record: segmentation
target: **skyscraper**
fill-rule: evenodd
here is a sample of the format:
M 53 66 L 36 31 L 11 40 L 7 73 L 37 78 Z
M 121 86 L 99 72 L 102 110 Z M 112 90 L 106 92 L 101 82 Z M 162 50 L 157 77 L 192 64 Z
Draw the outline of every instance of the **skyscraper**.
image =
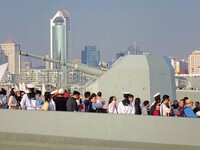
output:
M 6 56 L 7 56 L 9 66 L 8 64 L 8 72 L 13 75 L 16 75 L 20 73 L 20 57 L 18 53 L 18 52 L 20 49 L 20 45 L 16 44 L 13 40 L 8 40 L 6 41 L 2 44 L 0 44 L 0 47 L 3 51 Z
M 51 47 L 50 58 L 62 61 L 64 61 L 67 59 L 69 59 L 69 53 L 71 46 L 71 38 L 70 23 L 70 19 L 69 12 L 65 10 L 61 9 L 56 13 L 56 14 L 50 21 L 50 39 Z M 61 68 L 60 65 L 51 63 L 51 69 L 59 69 Z
M 127 49 L 127 54 L 132 55 L 142 55 L 143 54 L 142 50 L 141 52 L 139 46 L 129 46 Z
M 195 50 L 195 52 L 194 50 L 190 56 L 189 55 L 188 61 L 188 63 L 189 67 L 188 65 L 189 73 L 192 74 L 200 74 L 200 50 Z
M 134 42 L 134 46 L 129 46 L 127 49 L 127 54 L 130 55 L 142 55 L 143 53 L 143 51 L 140 51 L 140 47 L 138 46 L 136 42 Z
M 8 62 L 7 57 L 4 53 L 2 49 L 0 47 L 0 65 L 1 65 Z
M 89 65 L 87 66 L 95 67 L 99 67 L 100 57 L 100 50 L 97 50 L 96 46 L 85 46 L 85 49 L 83 50 L 81 55 L 82 59 L 82 63 Z

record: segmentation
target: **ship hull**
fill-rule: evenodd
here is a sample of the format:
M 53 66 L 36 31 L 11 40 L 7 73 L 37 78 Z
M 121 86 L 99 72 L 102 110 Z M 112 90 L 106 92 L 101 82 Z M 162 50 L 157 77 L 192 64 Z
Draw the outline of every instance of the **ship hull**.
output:
M 0 110 L 1 123 L 0 132 L 0 144 L 1 150 L 14 149 L 21 149 L 19 150 L 28 149 L 30 150 L 35 149 L 62 149 L 78 150 L 87 149 L 92 150 L 96 149 L 107 150 L 124 150 L 132 149 L 143 150 L 167 150 L 171 149 L 178 150 L 187 150 L 185 149 L 195 150 L 200 149 L 200 144 L 197 131 L 199 130 L 200 123 L 200 119 L 195 119 L 168 117 L 139 116 L 125 115 L 119 115 L 87 113 L 52 112 L 12 110 Z

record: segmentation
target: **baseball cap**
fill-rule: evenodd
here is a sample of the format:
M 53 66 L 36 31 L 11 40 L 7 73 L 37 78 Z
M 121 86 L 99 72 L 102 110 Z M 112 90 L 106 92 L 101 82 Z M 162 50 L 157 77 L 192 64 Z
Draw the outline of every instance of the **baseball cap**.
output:
M 64 94 L 65 90 L 62 88 L 60 88 L 58 92 L 60 94 Z

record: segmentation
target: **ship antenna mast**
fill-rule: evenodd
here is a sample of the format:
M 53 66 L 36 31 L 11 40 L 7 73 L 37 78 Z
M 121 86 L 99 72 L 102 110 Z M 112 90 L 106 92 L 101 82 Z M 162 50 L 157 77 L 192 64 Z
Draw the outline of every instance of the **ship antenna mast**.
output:
M 62 8 L 62 0 L 59 0 L 59 10 L 63 9 Z

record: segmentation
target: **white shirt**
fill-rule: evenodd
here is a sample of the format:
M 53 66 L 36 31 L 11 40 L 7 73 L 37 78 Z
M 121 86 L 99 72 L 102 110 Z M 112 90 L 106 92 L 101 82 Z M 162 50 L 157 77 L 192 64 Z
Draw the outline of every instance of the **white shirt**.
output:
M 127 107 L 126 105 L 125 107 L 121 101 L 118 105 L 118 114 L 135 114 L 135 108 L 133 104 L 134 103 L 130 103 Z
M 56 106 L 54 101 L 53 100 L 52 98 L 50 102 L 49 101 L 50 110 L 52 111 L 56 111 Z
M 164 104 L 162 103 L 160 107 L 160 115 L 163 116 L 168 116 L 170 112 L 170 108 L 169 108 Z
M 24 95 L 20 103 L 22 108 L 23 109 L 32 110 L 36 110 L 40 109 L 39 100 L 39 99 L 36 95 L 35 99 L 29 99 L 27 95 L 28 94 L 24 94 Z
M 143 107 L 142 110 L 142 115 L 148 115 L 148 112 L 146 107 Z
M 9 99 L 9 101 L 8 104 L 10 110 L 13 106 L 17 106 L 17 101 L 15 97 L 14 96 L 10 96 Z

